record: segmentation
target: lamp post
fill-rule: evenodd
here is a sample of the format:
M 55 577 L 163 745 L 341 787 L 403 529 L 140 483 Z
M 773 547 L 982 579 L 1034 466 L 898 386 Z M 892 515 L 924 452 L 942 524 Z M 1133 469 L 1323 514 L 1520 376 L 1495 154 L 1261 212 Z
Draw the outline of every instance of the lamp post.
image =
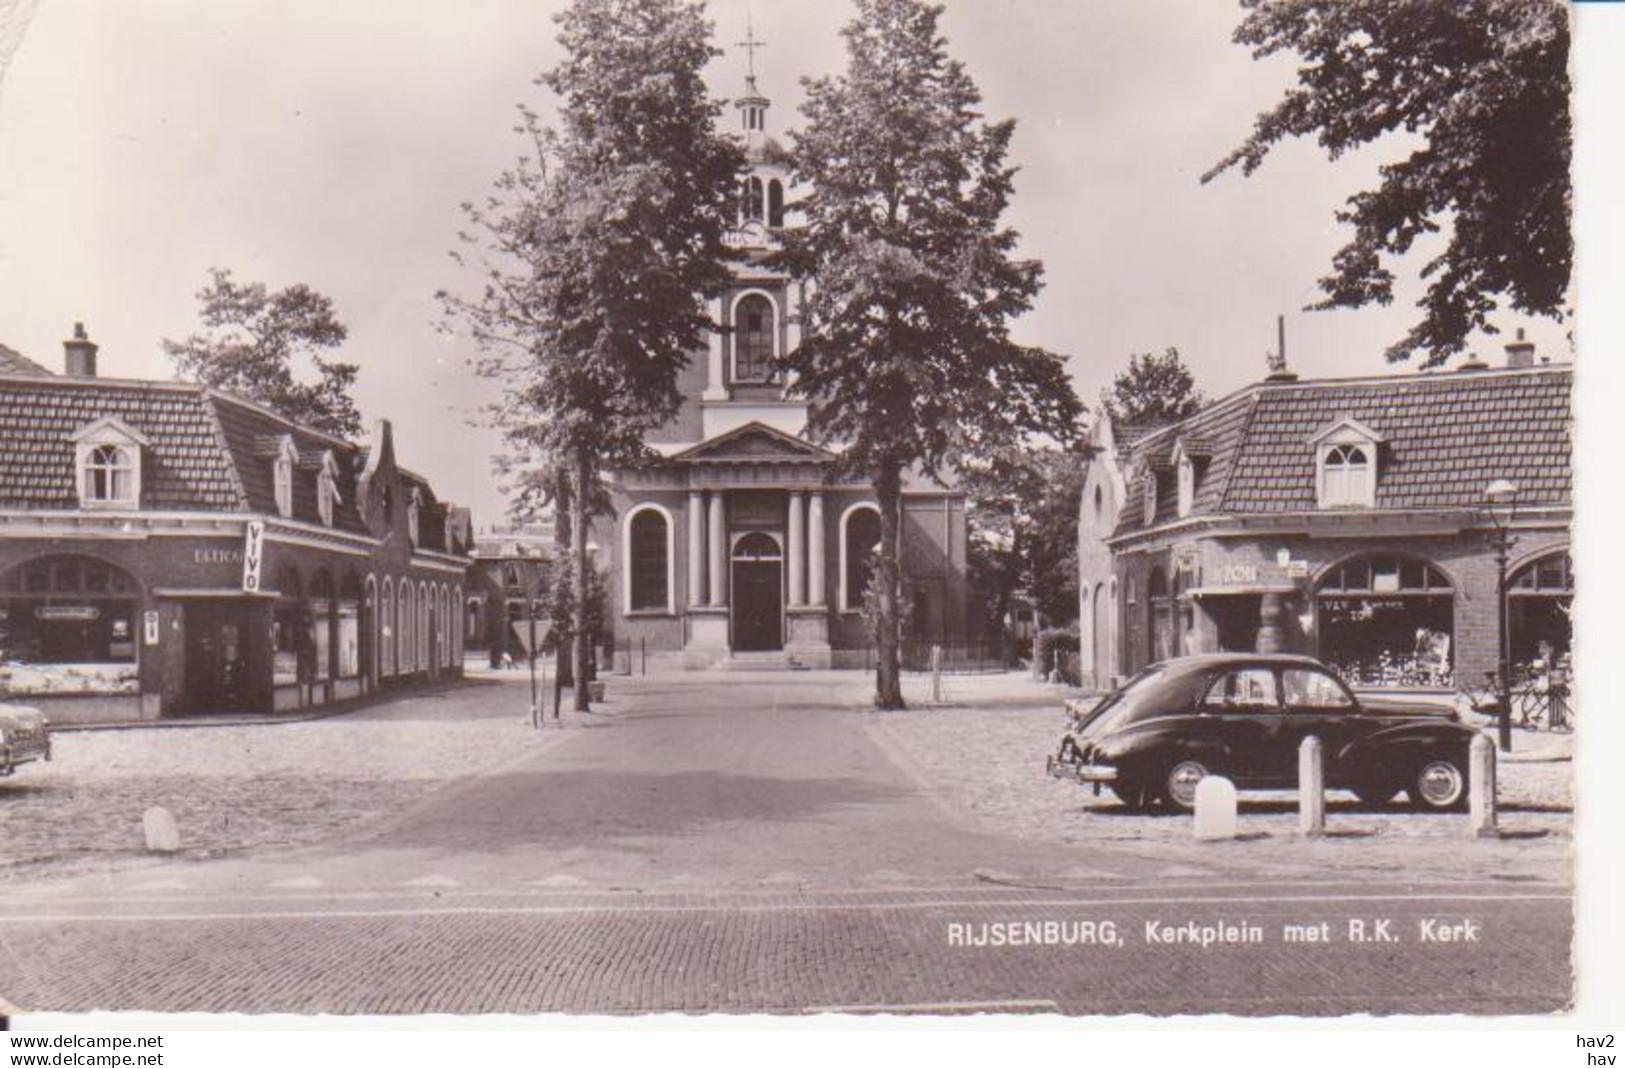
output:
M 1513 482 L 1498 478 L 1485 488 L 1483 509 L 1492 523 L 1497 569 L 1497 621 L 1498 655 L 1497 685 L 1498 715 L 1498 743 L 1500 751 L 1509 752 L 1511 748 L 1510 639 L 1507 615 L 1508 600 L 1507 593 L 1510 551 L 1516 540 L 1511 531 L 1512 515 L 1518 488 Z

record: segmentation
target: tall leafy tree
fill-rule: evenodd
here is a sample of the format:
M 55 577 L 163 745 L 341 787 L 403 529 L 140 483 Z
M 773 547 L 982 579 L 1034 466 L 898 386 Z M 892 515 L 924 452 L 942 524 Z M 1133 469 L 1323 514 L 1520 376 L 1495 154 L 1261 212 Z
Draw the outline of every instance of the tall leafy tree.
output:
M 1275 145 L 1288 138 L 1314 135 L 1332 158 L 1392 134 L 1412 134 L 1421 144 L 1402 159 L 1382 166 L 1377 188 L 1354 193 L 1336 218 L 1353 228 L 1353 238 L 1333 256 L 1333 270 L 1318 283 L 1325 296 L 1310 309 L 1353 308 L 1393 301 L 1393 262 L 1427 234 L 1449 231 L 1443 251 L 1419 268 L 1429 287 L 1419 302 L 1422 318 L 1386 352 L 1389 360 L 1403 361 L 1419 351 L 1428 367 L 1463 349 L 1473 331 L 1497 332 L 1489 320 L 1502 299 L 1518 312 L 1561 319 L 1572 269 L 1568 4 L 1548 0 L 1240 0 L 1247 13 L 1233 37 L 1260 58 L 1291 51 L 1301 56 L 1296 85 L 1276 106 L 1260 115 L 1250 137 L 1202 178 L 1204 182 L 1235 167 L 1251 175 Z
M 713 329 L 700 298 L 720 292 L 728 280 L 723 238 L 743 160 L 740 149 L 715 127 L 722 106 L 708 95 L 701 74 L 716 51 L 701 3 L 684 0 L 576 0 L 556 18 L 565 59 L 537 80 L 558 98 L 558 125 L 547 127 L 533 110 L 521 107 L 521 127 L 530 151 L 500 177 L 485 201 L 464 205 L 469 223 L 458 260 L 478 265 L 484 288 L 475 296 L 440 295 L 450 318 L 470 333 L 482 352 L 479 370 L 503 383 L 495 414 L 510 448 L 571 471 L 573 603 L 588 602 L 587 530 L 603 465 L 633 464 L 649 457 L 643 436 L 675 414 L 679 404 L 678 374 Z M 577 628 L 575 678 L 590 678 L 591 652 L 584 628 Z M 587 708 L 585 687 L 576 686 L 576 707 Z
M 1078 601 L 1078 524 L 1085 468 L 1083 456 L 1078 451 L 1030 442 L 1005 446 L 967 466 L 963 481 L 969 500 L 971 566 L 978 590 L 986 599 L 990 616 L 1002 620 L 1020 595 L 1029 594 L 1043 619 L 1061 623 L 1076 616 Z
M 1158 425 L 1178 420 L 1192 414 L 1205 403 L 1205 396 L 1196 386 L 1194 376 L 1184 364 L 1177 349 L 1171 346 L 1160 353 L 1131 354 L 1128 368 L 1114 377 L 1112 385 L 1101 392 L 1102 406 L 1110 417 L 1119 422 L 1134 426 Z
M 899 647 L 901 495 L 906 472 L 940 479 L 964 461 L 1032 432 L 1071 436 L 1080 410 L 1059 357 L 1012 340 L 1009 322 L 1029 308 L 1041 285 L 1041 264 L 1015 257 L 1018 235 L 999 221 L 1011 196 L 1013 169 L 1006 162 L 1014 122 L 985 122 L 979 92 L 961 63 L 951 58 L 938 27 L 941 6 L 914 0 L 856 0 L 857 16 L 842 30 L 848 59 L 843 75 L 806 81 L 805 129 L 793 138 L 792 167 L 809 195 L 799 204 L 806 225 L 790 230 L 780 263 L 811 283 L 803 343 L 783 360 L 798 392 L 812 400 L 811 433 L 840 446 L 842 471 L 863 473 L 873 482 L 881 512 L 881 546 L 876 571 L 878 626 L 877 708 L 902 708 Z
M 182 377 L 245 396 L 294 421 L 348 440 L 361 433 L 361 417 L 350 395 L 359 370 L 356 364 L 334 360 L 324 354 L 344 343 L 348 333 L 329 298 L 301 283 L 273 292 L 260 282 L 236 282 L 228 269 L 213 268 L 207 285 L 197 293 L 203 331 L 180 340 L 162 339 L 160 345 Z

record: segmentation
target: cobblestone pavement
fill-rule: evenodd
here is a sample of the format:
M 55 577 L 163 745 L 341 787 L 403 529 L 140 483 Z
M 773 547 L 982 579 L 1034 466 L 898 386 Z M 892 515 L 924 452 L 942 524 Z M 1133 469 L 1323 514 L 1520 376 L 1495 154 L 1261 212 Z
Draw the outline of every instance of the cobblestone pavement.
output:
M 333 1012 L 620 1011 L 999 1010 L 1295 1013 L 1552 1011 L 1570 1000 L 1571 893 L 1564 871 L 1464 873 L 1435 881 L 1400 872 L 1354 878 L 1318 869 L 1308 856 L 1269 861 L 1280 841 L 1219 846 L 1039 839 L 961 814 L 873 740 L 877 713 L 860 710 L 867 680 L 852 673 L 611 679 L 611 701 L 527 749 L 512 735 L 501 759 L 318 845 L 213 859 L 182 858 L 17 880 L 0 899 L 0 996 L 26 1008 Z M 1349 922 L 1387 920 L 1397 941 L 1350 941 Z M 1018 940 L 1064 944 L 978 945 L 987 924 Z M 1287 923 L 1315 927 L 1317 941 L 1287 943 Z M 517 684 L 505 683 L 482 700 L 506 709 Z M 1259 938 L 1198 945 L 1251 925 Z M 1456 941 L 1423 941 L 1429 932 L 1461 932 Z
M 556 742 L 558 737 L 533 730 L 528 722 L 528 696 L 521 687 L 478 680 L 441 689 L 415 693 L 337 717 L 294 723 L 57 732 L 53 737 L 53 761 L 30 765 L 0 784 L 0 885 L 47 867 L 89 868 L 140 860 L 143 850 L 142 815 L 151 805 L 169 808 L 181 829 L 184 858 L 210 857 L 245 849 L 315 843 L 348 833 L 372 819 L 411 804 L 445 783 L 459 780 Z
M 1086 787 L 1045 777 L 1043 759 L 1056 749 L 1066 725 L 1061 702 L 1071 691 L 1012 675 L 945 677 L 944 702 L 931 704 L 927 679 L 916 676 L 904 680 L 909 711 L 868 714 L 865 721 L 880 746 L 948 811 L 976 825 L 1043 842 L 1113 844 L 1131 852 L 1146 846 L 1160 853 L 1191 847 L 1191 820 L 1188 816 L 1130 814 L 1107 790 L 1096 796 Z M 1328 837 L 1314 842 L 1298 835 L 1296 799 L 1290 791 L 1244 792 L 1241 796 L 1243 841 L 1200 847 L 1197 856 L 1225 849 L 1252 857 L 1256 873 L 1397 872 L 1446 878 L 1520 875 L 1545 878 L 1571 869 L 1573 816 L 1572 735 L 1518 732 L 1513 757 L 1500 765 L 1501 841 L 1489 842 L 1468 838 L 1466 816 L 1415 813 L 1402 804 L 1370 807 L 1341 790 L 1328 794 Z

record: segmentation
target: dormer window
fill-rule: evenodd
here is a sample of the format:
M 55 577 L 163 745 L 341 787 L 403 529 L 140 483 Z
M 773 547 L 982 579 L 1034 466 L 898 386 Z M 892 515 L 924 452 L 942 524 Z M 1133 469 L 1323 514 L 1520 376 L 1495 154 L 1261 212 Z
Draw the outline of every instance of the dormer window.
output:
M 83 500 L 88 503 L 117 504 L 135 504 L 136 467 L 131 450 L 127 447 L 99 444 L 90 450 L 84 465 Z
M 1318 506 L 1322 508 L 1374 508 L 1379 448 L 1383 439 L 1376 432 L 1352 419 L 1344 419 L 1317 433 L 1310 441 L 1316 448 Z
M 318 476 L 317 491 L 317 504 L 319 517 L 323 525 L 330 527 L 334 525 L 336 506 L 340 499 L 337 475 L 337 464 L 331 452 L 325 452 L 323 456 Z
M 410 542 L 414 547 L 419 544 L 420 530 L 421 496 L 415 487 L 411 493 L 407 515 L 408 523 L 408 531 Z
M 1144 525 L 1151 526 L 1155 521 L 1157 509 L 1158 479 L 1155 471 L 1147 471 L 1142 479 L 1143 495 L 1143 517 Z
M 148 439 L 116 418 L 103 418 L 85 427 L 74 435 L 78 495 L 81 507 L 138 507 L 141 493 L 141 449 L 149 444 Z
M 273 461 L 273 483 L 275 503 L 278 513 L 285 518 L 293 514 L 293 503 L 294 473 L 297 455 L 291 438 L 283 437 L 278 447 L 278 451 Z

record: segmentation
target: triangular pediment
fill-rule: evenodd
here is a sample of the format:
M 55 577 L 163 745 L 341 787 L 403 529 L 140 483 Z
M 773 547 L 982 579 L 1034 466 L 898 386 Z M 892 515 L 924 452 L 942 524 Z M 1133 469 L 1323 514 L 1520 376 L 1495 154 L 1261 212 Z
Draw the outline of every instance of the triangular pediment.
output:
M 835 458 L 833 454 L 809 442 L 760 422 L 751 422 L 689 448 L 672 456 L 672 460 L 692 463 L 759 462 L 829 462 Z

